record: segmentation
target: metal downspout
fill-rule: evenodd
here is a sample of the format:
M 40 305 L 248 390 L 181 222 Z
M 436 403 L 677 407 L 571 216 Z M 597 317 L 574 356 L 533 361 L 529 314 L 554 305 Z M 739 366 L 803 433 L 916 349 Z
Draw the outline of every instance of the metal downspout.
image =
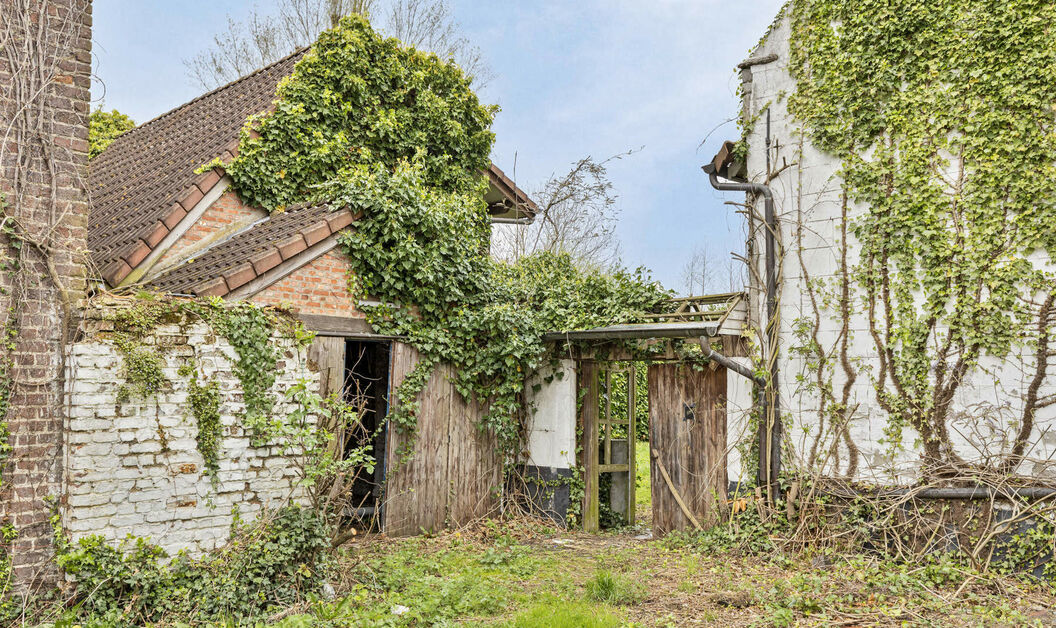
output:
M 776 214 L 772 192 L 768 185 L 748 182 L 721 181 L 713 164 L 706 164 L 702 169 L 708 174 L 710 183 L 714 189 L 721 191 L 735 191 L 762 195 L 764 199 L 764 220 L 766 225 L 765 254 L 766 304 L 766 330 L 768 339 L 774 339 L 769 348 L 771 354 L 764 356 L 769 364 L 769 386 L 764 386 L 762 418 L 759 429 L 759 448 L 760 454 L 758 478 L 761 485 L 773 488 L 774 495 L 778 492 L 782 430 L 778 386 L 778 368 L 776 352 L 776 330 L 772 328 L 776 321 L 777 277 L 776 272 Z M 772 422 L 768 421 L 768 414 L 773 416 Z

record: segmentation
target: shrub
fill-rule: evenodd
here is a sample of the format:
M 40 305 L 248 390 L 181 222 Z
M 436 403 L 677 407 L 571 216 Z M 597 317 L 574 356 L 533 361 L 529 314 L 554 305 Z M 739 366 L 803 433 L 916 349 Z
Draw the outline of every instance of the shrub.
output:
M 170 561 L 165 551 L 141 538 L 130 538 L 115 547 L 108 545 L 100 536 L 90 536 L 71 544 L 61 538 L 57 561 L 60 567 L 77 581 L 75 602 L 85 618 L 102 620 L 111 625 L 136 625 L 160 621 L 169 616 L 179 614 L 183 620 L 249 619 L 266 614 L 270 609 L 292 605 L 318 587 L 325 569 L 330 537 L 328 527 L 314 511 L 291 505 L 249 524 L 235 524 L 229 545 L 197 560 L 181 553 Z

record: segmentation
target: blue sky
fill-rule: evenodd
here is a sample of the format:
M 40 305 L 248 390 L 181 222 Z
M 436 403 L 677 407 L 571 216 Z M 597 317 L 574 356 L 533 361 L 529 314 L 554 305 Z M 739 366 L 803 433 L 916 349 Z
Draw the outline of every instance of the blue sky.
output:
M 491 0 L 452 0 L 453 9 L 468 38 L 479 47 L 496 76 L 481 93 L 482 100 L 502 106 L 493 129 L 498 136 L 492 159 L 527 190 L 543 182 L 549 175 L 566 171 L 574 161 L 588 154 L 601 159 L 633 148 L 642 150 L 610 166 L 610 175 L 619 197 L 620 237 L 626 266 L 647 265 L 667 286 L 679 288 L 681 267 L 697 246 L 724 258 L 744 247 L 742 221 L 709 186 L 699 167 L 713 156 L 722 140 L 735 138 L 738 130 L 730 120 L 737 114 L 735 66 L 761 37 L 784 0 L 561 0 L 506 2 Z M 229 14 L 238 19 L 254 5 L 267 10 L 270 1 L 132 0 L 95 0 L 93 12 L 97 83 L 92 96 L 142 123 L 197 96 L 201 92 L 187 76 L 182 60 L 206 48 Z

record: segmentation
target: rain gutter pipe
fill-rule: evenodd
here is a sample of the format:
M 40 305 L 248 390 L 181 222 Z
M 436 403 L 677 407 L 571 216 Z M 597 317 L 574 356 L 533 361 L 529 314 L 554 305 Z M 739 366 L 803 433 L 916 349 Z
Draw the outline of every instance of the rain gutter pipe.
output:
M 769 365 L 769 382 L 762 381 L 753 374 L 750 378 L 758 385 L 757 394 L 761 401 L 761 418 L 759 428 L 759 464 L 758 477 L 760 485 L 771 487 L 774 495 L 778 492 L 782 427 L 778 389 L 778 367 L 776 357 L 776 347 L 768 346 L 769 355 L 764 356 Z M 765 249 L 766 313 L 768 338 L 773 337 L 771 328 L 775 321 L 777 293 L 776 250 L 776 215 L 772 191 L 766 184 L 721 180 L 715 162 L 702 167 L 714 189 L 721 191 L 730 191 L 750 193 L 764 197 L 764 219 L 766 226 Z M 771 396 L 766 395 L 767 386 L 773 391 Z M 772 415 L 772 424 L 766 418 Z M 740 369 L 734 371 L 744 375 Z

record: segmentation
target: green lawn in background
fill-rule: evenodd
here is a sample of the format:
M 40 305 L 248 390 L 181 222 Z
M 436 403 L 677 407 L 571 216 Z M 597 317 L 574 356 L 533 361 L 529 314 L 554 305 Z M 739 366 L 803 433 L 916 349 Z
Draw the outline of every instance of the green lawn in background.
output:
M 649 442 L 636 441 L 636 484 L 635 491 L 637 523 L 651 523 L 651 499 Z

